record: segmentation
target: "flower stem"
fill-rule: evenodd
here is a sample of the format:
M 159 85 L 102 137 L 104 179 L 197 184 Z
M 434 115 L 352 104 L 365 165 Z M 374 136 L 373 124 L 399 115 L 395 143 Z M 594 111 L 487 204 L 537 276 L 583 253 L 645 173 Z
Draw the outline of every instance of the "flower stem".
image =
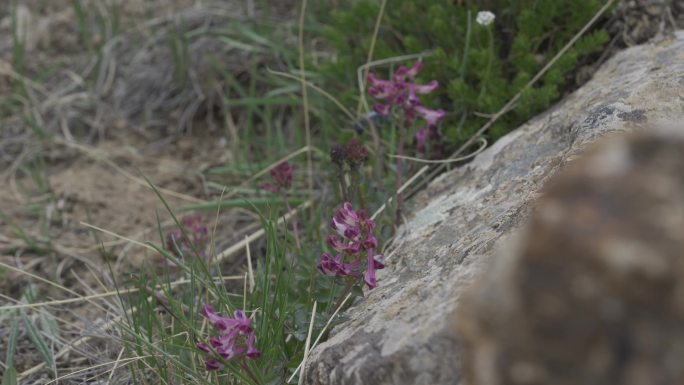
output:
M 338 170 L 337 174 L 338 182 L 340 186 L 341 191 L 343 200 L 343 202 L 345 202 L 349 201 L 347 190 L 347 188 L 344 176 L 344 170 L 342 166 L 338 166 Z
M 347 282 L 344 288 L 338 298 L 336 302 L 334 307 L 330 309 L 331 314 L 335 312 L 342 304 L 342 303 L 351 290 L 356 280 L 352 279 L 347 279 Z
M 399 191 L 402 185 L 402 161 L 404 142 L 404 136 L 405 132 L 403 125 L 399 129 L 399 134 L 398 147 L 396 152 L 398 156 L 396 158 L 396 193 L 397 197 L 396 199 L 397 205 L 395 223 L 397 226 L 400 224 L 401 212 L 403 204 L 403 200 L 401 195 Z
M 350 193 L 349 198 L 352 199 L 356 197 L 359 203 L 359 207 L 362 209 L 365 209 L 365 202 L 361 188 L 361 179 L 359 170 L 359 166 L 351 167 L 350 174 L 351 179 L 350 188 Z

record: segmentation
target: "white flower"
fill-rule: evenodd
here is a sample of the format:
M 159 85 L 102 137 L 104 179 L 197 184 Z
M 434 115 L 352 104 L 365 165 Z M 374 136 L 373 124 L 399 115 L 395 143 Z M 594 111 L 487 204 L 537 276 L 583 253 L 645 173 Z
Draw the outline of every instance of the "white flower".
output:
M 476 17 L 476 22 L 481 25 L 483 26 L 487 26 L 491 24 L 495 19 L 495 14 L 489 11 L 479 11 Z

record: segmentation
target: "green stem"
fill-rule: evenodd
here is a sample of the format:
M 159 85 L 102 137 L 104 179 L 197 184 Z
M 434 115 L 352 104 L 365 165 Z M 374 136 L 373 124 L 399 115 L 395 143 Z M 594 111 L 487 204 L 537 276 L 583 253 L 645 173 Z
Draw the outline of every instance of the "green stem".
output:
M 343 290 L 337 300 L 334 307 L 330 309 L 331 313 L 329 314 L 333 314 L 342 304 L 342 303 L 351 290 L 356 280 L 351 278 L 348 278 L 345 286 Z
M 463 52 L 462 65 L 461 63 L 460 73 L 461 79 L 465 79 L 465 77 L 467 66 L 468 53 L 470 45 L 470 43 L 472 30 L 471 13 L 470 9 L 467 13 L 467 27 L 466 31 L 465 44 Z
M 485 75 L 482 80 L 483 80 L 480 90 L 480 93 L 478 97 L 478 101 L 479 103 L 484 96 L 486 90 L 486 86 L 490 77 L 492 62 L 495 54 L 494 47 L 494 42 L 491 25 L 487 27 L 488 39 L 488 48 L 489 54 L 487 59 L 487 63 Z
M 397 205 L 395 223 L 397 226 L 400 224 L 401 212 L 403 204 L 403 200 L 401 195 L 399 191 L 402 185 L 402 167 L 403 163 L 402 161 L 403 151 L 405 136 L 405 127 L 403 123 L 399 129 L 398 136 L 399 134 L 397 150 L 396 152 L 398 156 L 396 159 L 396 190 L 395 192 Z
M 343 166 L 338 166 L 338 170 L 337 174 L 338 182 L 340 185 L 343 201 L 345 202 L 349 201 L 349 198 L 347 192 L 347 188 L 346 183 L 344 177 L 344 171 Z
M 365 208 L 365 201 L 361 189 L 359 166 L 351 167 L 350 174 L 351 179 L 350 190 L 350 199 L 357 198 L 360 208 L 363 209 Z

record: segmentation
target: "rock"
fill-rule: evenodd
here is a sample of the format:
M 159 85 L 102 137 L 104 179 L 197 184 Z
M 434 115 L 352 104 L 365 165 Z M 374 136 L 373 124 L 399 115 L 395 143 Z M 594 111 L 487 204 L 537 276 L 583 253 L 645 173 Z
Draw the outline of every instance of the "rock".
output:
M 684 273 L 684 129 L 681 122 L 676 130 L 649 132 L 606 140 L 562 172 L 560 177 L 549 184 L 518 244 L 501 250 L 488 273 L 462 301 L 457 322 L 463 338 L 463 371 L 469 385 L 529 384 L 588 385 L 619 384 L 639 385 L 684 383 Z
M 463 291 L 490 258 L 497 243 L 503 242 L 527 216 L 537 193 L 561 166 L 582 152 L 586 145 L 609 132 L 631 130 L 662 120 L 675 120 L 684 118 L 684 33 L 678 32 L 676 37 L 659 43 L 636 46 L 618 54 L 603 65 L 592 80 L 551 109 L 501 139 L 467 165 L 445 174 L 436 180 L 414 200 L 415 207 L 409 221 L 400 229 L 394 245 L 386 254 L 388 266 L 379 273 L 379 286 L 348 310 L 350 320 L 333 329 L 328 340 L 313 349 L 305 370 L 307 384 L 455 384 L 460 382 L 461 374 L 458 365 L 461 349 L 458 341 L 455 312 Z

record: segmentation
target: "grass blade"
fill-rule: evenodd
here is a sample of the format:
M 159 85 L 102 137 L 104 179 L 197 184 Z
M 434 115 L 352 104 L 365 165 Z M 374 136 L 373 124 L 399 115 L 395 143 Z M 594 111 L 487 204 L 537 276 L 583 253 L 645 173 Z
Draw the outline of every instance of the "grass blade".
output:
M 6 364 L 9 368 L 13 366 L 13 361 L 16 348 L 16 344 L 18 333 L 18 325 L 17 321 L 15 321 L 10 332 L 9 339 L 7 345 L 7 349 Z
M 218 201 L 207 202 L 209 203 L 188 205 L 181 207 L 181 210 L 215 210 L 219 208 L 223 209 L 228 208 L 253 208 L 256 206 L 263 206 L 284 205 L 284 198 L 274 197 L 272 198 L 261 198 L 237 199 Z M 288 201 L 294 205 L 298 205 L 304 202 L 304 200 L 300 198 L 289 198 Z
M 17 373 L 16 369 L 12 366 L 11 366 L 6 369 L 2 379 L 2 385 L 16 385 L 17 383 Z
M 22 310 L 21 316 L 28 333 L 29 337 L 39 352 L 45 362 L 50 368 L 54 368 L 55 361 L 52 352 L 47 345 L 40 332 Z

